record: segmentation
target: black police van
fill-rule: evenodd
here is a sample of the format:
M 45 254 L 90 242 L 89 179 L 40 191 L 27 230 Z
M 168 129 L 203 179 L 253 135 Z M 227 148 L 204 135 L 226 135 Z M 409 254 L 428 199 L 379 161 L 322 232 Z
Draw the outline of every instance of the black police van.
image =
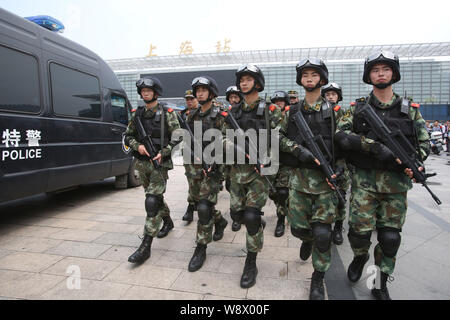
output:
M 116 176 L 116 184 L 122 187 L 140 185 L 139 179 L 135 174 L 134 161 L 131 155 L 123 152 L 122 135 L 129 121 L 131 108 L 126 94 L 112 70 L 98 55 L 58 34 L 0 8 L 0 203 L 44 192 L 55 192 L 90 182 Z

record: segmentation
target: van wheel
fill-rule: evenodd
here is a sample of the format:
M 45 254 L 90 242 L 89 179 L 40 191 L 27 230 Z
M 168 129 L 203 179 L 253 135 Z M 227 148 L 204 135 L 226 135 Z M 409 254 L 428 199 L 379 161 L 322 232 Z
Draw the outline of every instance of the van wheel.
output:
M 137 162 L 137 159 L 133 158 L 132 165 L 131 163 L 130 169 L 128 175 L 128 187 L 130 188 L 139 186 L 142 184 L 139 177 L 139 174 L 135 167 Z

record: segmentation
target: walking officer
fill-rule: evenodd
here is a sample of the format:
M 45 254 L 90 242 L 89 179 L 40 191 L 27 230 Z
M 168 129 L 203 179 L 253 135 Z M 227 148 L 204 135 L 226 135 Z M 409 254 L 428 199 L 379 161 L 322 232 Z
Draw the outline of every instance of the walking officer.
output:
M 380 272 L 377 276 L 377 285 L 371 290 L 375 299 L 390 300 L 387 283 L 394 270 L 397 254 L 401 241 L 400 233 L 406 218 L 407 206 L 407 191 L 412 188 L 412 172 L 410 168 L 403 167 L 400 160 L 395 158 L 391 150 L 384 145 L 367 122 L 360 109 L 369 107 L 374 111 L 389 129 L 395 132 L 401 131 L 409 142 L 416 150 L 412 150 L 410 156 L 418 160 L 422 165 L 418 170 L 423 170 L 423 162 L 429 154 L 428 134 L 425 128 L 425 122 L 419 110 L 419 105 L 401 97 L 393 91 L 392 85 L 401 79 L 399 59 L 393 52 L 383 51 L 369 56 L 365 59 L 363 81 L 373 86 L 373 90 L 368 97 L 358 99 L 339 121 L 336 139 L 346 152 L 347 161 L 356 167 L 352 179 L 352 192 L 350 201 L 348 238 L 354 254 L 353 260 L 349 266 L 347 276 L 351 282 L 357 282 L 361 277 L 365 264 L 369 259 L 372 231 L 377 230 L 377 244 L 374 250 L 375 263 Z
M 144 231 L 144 237 L 142 243 L 135 253 L 130 256 L 128 261 L 132 263 L 142 263 L 151 256 L 151 245 L 154 237 L 164 238 L 174 226 L 170 216 L 170 211 L 164 198 L 168 176 L 168 170 L 174 169 L 171 157 L 171 151 L 178 142 L 171 142 L 171 134 L 180 127 L 179 123 L 173 109 L 167 108 L 157 101 L 162 94 L 163 89 L 159 79 L 152 77 L 140 78 L 136 83 L 137 91 L 146 105 L 139 107 L 132 118 L 125 133 L 125 144 L 132 148 L 134 157 L 138 159 L 136 166 L 146 194 L 145 207 L 147 214 Z M 152 158 L 144 145 L 144 137 L 137 127 L 137 119 L 139 119 L 146 133 L 150 138 L 159 153 Z M 161 221 L 165 221 L 162 228 L 159 232 Z M 155 167 L 156 160 L 159 168 Z

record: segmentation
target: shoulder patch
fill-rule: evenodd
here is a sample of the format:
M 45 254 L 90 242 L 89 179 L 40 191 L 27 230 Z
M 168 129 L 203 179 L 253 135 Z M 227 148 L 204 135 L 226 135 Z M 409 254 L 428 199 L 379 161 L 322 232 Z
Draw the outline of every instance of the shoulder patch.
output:
M 411 103 L 411 107 L 418 108 L 420 108 L 420 104 L 416 103 Z
M 336 107 L 335 105 L 334 111 L 336 111 L 336 112 L 340 110 L 341 108 L 341 106 L 337 105 Z
M 172 113 L 174 110 L 175 109 L 169 108 L 167 111 L 170 113 Z
M 132 109 L 131 111 L 132 113 L 136 112 L 137 109 Z
M 272 106 L 271 104 L 269 108 L 271 112 L 274 112 L 276 108 L 275 105 L 272 104 Z
M 356 102 L 351 102 L 350 104 L 351 106 L 355 106 L 356 104 Z
M 285 111 L 289 111 L 290 110 L 290 106 L 286 106 L 285 109 Z
M 228 113 L 224 111 L 224 112 L 221 113 L 222 116 L 227 117 L 228 115 Z

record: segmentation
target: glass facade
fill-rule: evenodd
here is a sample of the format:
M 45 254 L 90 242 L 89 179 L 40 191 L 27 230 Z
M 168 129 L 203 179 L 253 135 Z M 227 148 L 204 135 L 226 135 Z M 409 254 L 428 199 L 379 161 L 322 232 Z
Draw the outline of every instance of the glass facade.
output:
M 450 105 L 450 63 L 449 52 L 445 54 L 439 53 L 440 58 L 430 57 L 416 56 L 409 54 L 405 57 L 400 56 L 401 74 L 402 80 L 394 85 L 394 91 L 401 96 L 406 96 L 423 105 Z M 164 57 L 167 67 L 161 61 L 155 68 L 142 65 L 142 71 L 137 63 L 145 63 L 140 60 L 111 61 L 111 66 L 117 73 L 119 80 L 127 93 L 133 108 L 140 103 L 140 99 L 136 92 L 135 81 L 143 74 L 171 73 L 175 74 L 188 71 L 199 71 L 224 70 L 236 70 L 240 64 L 255 62 L 252 59 L 238 64 L 221 64 L 220 56 L 213 56 L 209 58 L 214 60 L 214 66 L 203 65 L 199 62 L 195 65 L 184 66 L 182 61 L 178 61 L 178 57 Z M 342 86 L 344 99 L 341 103 L 343 107 L 347 107 L 356 99 L 368 95 L 373 87 L 362 82 L 364 60 L 360 58 L 356 59 L 353 58 L 346 59 L 325 61 L 329 71 L 329 80 Z M 296 84 L 295 57 L 291 57 L 292 62 L 274 62 L 272 56 L 267 56 L 267 61 L 255 52 L 255 58 L 261 59 L 255 63 L 261 68 L 265 76 L 266 84 L 265 90 L 262 94 L 270 95 L 277 90 L 296 90 L 300 93 L 300 97 L 304 96 L 304 90 Z M 165 96 L 163 100 L 175 106 L 184 106 L 184 100 L 182 96 L 174 97 Z M 186 88 L 177 88 L 176 92 L 183 93 L 191 83 L 186 83 Z M 220 92 L 219 101 L 224 101 L 224 92 Z M 399 50 L 410 47 L 414 45 L 400 45 Z M 130 73 L 127 72 L 126 64 L 130 64 Z M 450 118 L 448 113 L 443 120 Z M 354 54 L 349 52 L 349 57 Z M 144 62 L 150 63 L 151 59 Z

